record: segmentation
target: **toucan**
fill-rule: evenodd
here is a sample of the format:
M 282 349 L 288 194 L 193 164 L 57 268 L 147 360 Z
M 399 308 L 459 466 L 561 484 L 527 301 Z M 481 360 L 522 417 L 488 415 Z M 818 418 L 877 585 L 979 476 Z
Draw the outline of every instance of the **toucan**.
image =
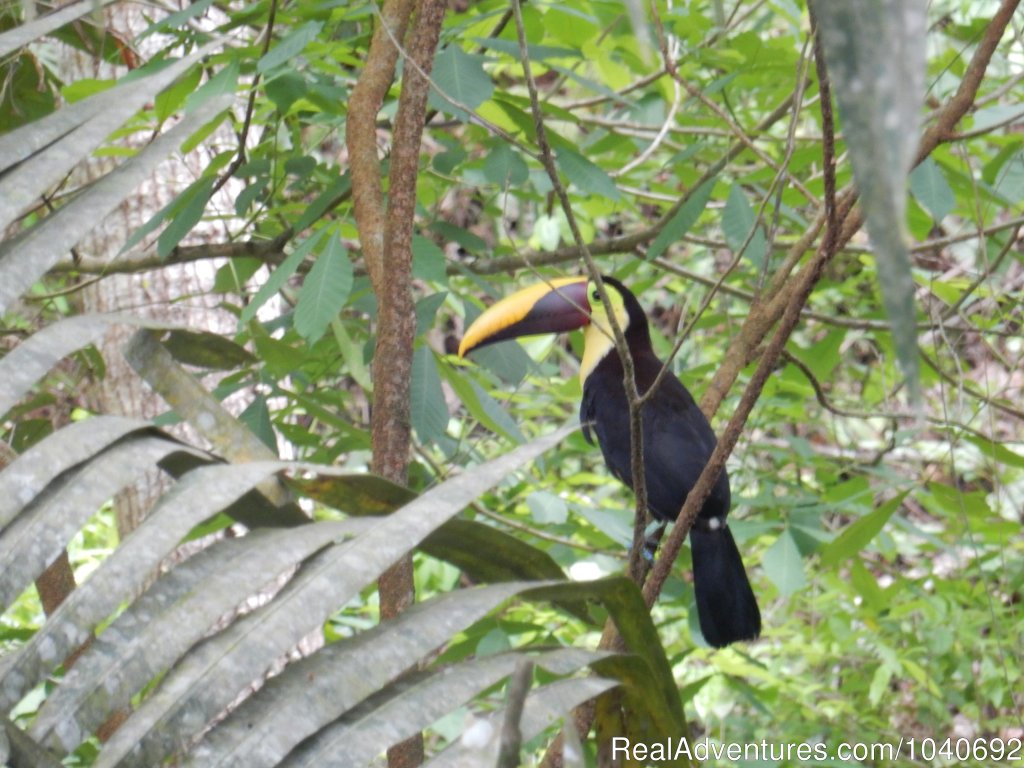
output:
M 583 392 L 580 414 L 586 440 L 592 444 L 595 434 L 610 472 L 632 489 L 630 422 L 622 362 L 615 346 L 607 311 L 595 283 L 584 277 L 558 278 L 520 290 L 487 308 L 466 331 L 459 347 L 460 357 L 482 346 L 517 337 L 585 328 L 580 375 Z M 701 634 L 710 645 L 718 648 L 758 637 L 761 627 L 760 613 L 739 552 L 725 519 L 731 506 L 728 473 L 723 469 L 690 532 L 694 588 Z M 674 521 L 716 446 L 716 439 L 708 421 L 687 389 L 674 375 L 666 374 L 641 409 L 644 475 L 650 512 L 660 521 Z M 650 389 L 664 365 L 653 350 L 647 316 L 634 294 L 614 277 L 602 277 L 612 311 L 622 331 L 632 359 L 637 389 L 642 396 Z

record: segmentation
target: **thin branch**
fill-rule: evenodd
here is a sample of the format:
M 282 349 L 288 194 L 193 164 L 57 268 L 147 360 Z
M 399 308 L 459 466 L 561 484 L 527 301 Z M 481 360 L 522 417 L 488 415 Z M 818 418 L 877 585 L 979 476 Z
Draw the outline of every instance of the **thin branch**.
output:
M 790 144 L 783 162 L 778 168 L 769 188 L 763 197 L 754 218 L 754 223 L 748 232 L 744 240 L 737 249 L 730 263 L 705 295 L 700 306 L 683 331 L 677 335 L 676 341 L 653 383 L 641 399 L 641 405 L 654 395 L 664 377 L 671 374 L 671 364 L 692 330 L 721 288 L 728 277 L 737 266 L 762 225 L 763 215 L 773 191 L 780 187 L 783 176 L 788 176 L 788 162 L 791 155 L 792 144 Z M 798 77 L 798 83 L 795 99 L 798 108 L 794 112 L 789 134 L 794 135 L 799 112 L 799 105 L 802 101 L 803 89 L 805 77 L 802 71 Z M 652 12 L 656 21 L 663 53 L 667 60 L 669 54 L 668 43 L 661 25 L 660 19 L 652 3 Z M 833 180 L 833 200 L 834 204 L 834 177 Z M 769 262 L 765 254 L 765 264 Z
M 839 417 L 863 420 L 883 419 L 894 422 L 901 421 L 913 422 L 917 420 L 916 414 L 891 411 L 862 411 L 841 407 L 832 402 L 824 391 L 824 387 L 809 367 L 801 360 L 787 350 L 783 350 L 782 357 L 800 371 L 814 390 L 816 399 L 824 409 Z M 940 417 L 926 416 L 925 420 L 936 427 L 953 428 L 986 440 L 992 440 L 989 436 L 963 422 Z
M 1011 250 L 1020 233 L 1020 226 L 1018 224 L 994 260 L 963 292 L 954 303 L 947 308 L 941 315 L 941 320 L 946 320 L 957 314 L 959 310 L 980 285 L 993 274 Z
M 246 145 L 254 111 L 257 90 L 261 79 L 261 73 L 257 70 L 251 85 L 242 128 L 238 135 L 238 150 L 235 157 L 213 185 L 211 195 L 220 190 L 245 162 L 247 157 Z M 277 0 L 270 0 L 269 13 L 261 55 L 266 55 L 269 50 L 272 39 L 277 9 Z
M 824 314 L 804 307 L 801 316 L 830 326 L 868 331 L 891 332 L 891 325 L 885 320 L 856 319 Z M 664 270 L 701 284 L 709 286 L 717 286 L 717 281 L 713 278 L 686 269 L 660 258 L 652 261 Z M 1019 333 L 1011 330 L 983 329 L 972 326 L 956 325 L 946 327 L 950 330 L 1008 337 L 1018 337 Z M 752 303 L 757 300 L 753 293 L 727 285 L 722 285 L 719 290 L 724 293 L 748 302 Z M 917 324 L 917 330 L 921 332 L 933 331 L 935 327 L 934 323 L 922 322 Z
M 807 273 L 817 268 L 817 258 L 807 263 L 795 281 L 787 283 L 790 271 L 796 267 L 825 224 L 824 214 L 820 214 L 809 226 L 801 240 L 793 246 L 786 261 L 773 277 L 764 301 L 755 303 L 744 325 L 733 339 L 723 358 L 723 363 L 716 372 L 699 403 L 706 415 L 716 411 L 742 370 L 751 360 L 761 341 L 789 305 L 796 287 L 803 284 Z M 952 128 L 970 108 L 987 66 L 1020 0 L 1005 0 L 988 26 L 956 94 L 939 112 L 936 121 L 922 137 L 918 147 L 917 162 L 921 161 L 951 134 Z M 838 239 L 838 246 L 843 247 L 863 225 L 862 211 L 853 208 L 858 197 L 852 186 L 839 196 L 837 202 L 843 226 Z
M 482 505 L 475 503 L 470 506 L 476 513 L 489 518 L 502 525 L 528 534 L 539 539 L 559 544 L 565 547 L 602 555 L 618 559 L 623 557 L 621 549 L 609 550 L 589 545 L 563 537 L 554 535 L 489 510 Z
M 559 176 L 545 126 L 537 86 L 532 74 L 521 9 L 520 0 L 512 0 L 524 76 L 528 88 L 541 158 L 572 232 L 578 254 L 584 261 L 591 279 L 595 284 L 610 324 L 617 353 L 622 363 L 624 372 L 624 385 L 630 409 L 630 424 L 632 455 L 632 483 L 636 499 L 637 528 L 641 530 L 638 540 L 635 529 L 630 561 L 630 575 L 639 578 L 642 565 L 643 530 L 646 526 L 647 495 L 642 459 L 642 436 L 639 401 L 632 358 L 622 329 L 615 315 L 599 269 L 590 252 L 579 228 L 569 197 Z
M 520 753 L 522 741 L 522 732 L 520 726 L 526 698 L 529 692 L 533 677 L 534 664 L 527 657 L 519 661 L 510 679 L 508 694 L 501 734 L 500 749 L 496 764 L 497 768 L 517 768 L 520 764 Z
M 728 112 L 707 96 L 698 88 L 682 77 L 675 64 L 670 58 L 666 58 L 666 67 L 673 80 L 681 85 L 691 97 L 699 101 L 725 123 L 744 148 L 749 150 L 768 167 L 780 174 L 785 174 L 790 184 L 796 189 L 813 205 L 818 205 L 818 197 L 808 190 L 801 180 L 789 173 L 785 166 L 779 166 L 774 159 L 758 147 L 751 137 L 732 117 Z
M 373 280 L 381 279 L 384 245 L 384 201 L 376 137 L 376 118 L 392 81 L 398 56 L 398 47 L 392 43 L 391 27 L 395 27 L 398 39 L 403 38 L 414 5 L 413 0 L 389 0 L 382 9 L 371 42 L 365 65 L 351 93 L 347 118 L 346 142 L 352 179 L 354 217 L 360 236 L 361 253 Z
M 650 608 L 657 599 L 681 549 L 682 544 L 723 469 L 726 461 L 743 431 L 747 420 L 778 360 L 790 335 L 799 322 L 801 311 L 825 267 L 838 250 L 839 221 L 836 201 L 834 173 L 828 173 L 834 161 L 833 123 L 827 76 L 820 51 L 817 47 L 815 58 L 818 69 L 823 129 L 826 140 L 823 145 L 823 164 L 826 169 L 825 197 L 828 226 L 825 239 L 813 263 L 813 268 L 802 272 L 791 300 L 787 305 L 778 328 L 761 356 L 758 365 L 722 435 L 699 478 L 688 494 L 671 533 L 664 544 L 644 589 L 645 602 Z
M 962 380 L 958 381 L 940 366 L 937 361 L 922 351 L 920 355 L 922 360 L 940 376 L 944 381 L 960 388 L 969 395 L 1006 414 L 1024 421 L 1024 411 L 1011 405 L 997 400 L 972 386 L 966 385 Z
M 987 27 L 955 94 L 939 112 L 935 121 L 927 130 L 921 140 L 917 156 L 918 163 L 930 154 L 938 144 L 948 140 L 954 135 L 954 127 L 973 105 L 989 63 L 1007 27 L 1014 16 L 1020 0 L 1003 0 Z
M 681 90 L 678 83 L 673 82 L 673 99 L 665 119 L 653 139 L 643 151 L 621 168 L 610 174 L 613 178 L 624 175 L 643 163 L 654 153 L 667 137 L 681 102 Z

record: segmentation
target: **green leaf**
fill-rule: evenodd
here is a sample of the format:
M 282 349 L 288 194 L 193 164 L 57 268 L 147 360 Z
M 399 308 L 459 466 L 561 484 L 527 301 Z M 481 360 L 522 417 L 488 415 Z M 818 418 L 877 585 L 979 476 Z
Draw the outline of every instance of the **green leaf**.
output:
M 199 88 L 187 97 L 184 108 L 187 113 L 199 108 L 209 100 L 224 95 L 233 95 L 237 90 L 241 67 L 238 59 L 233 59 Z
M 822 566 L 834 566 L 855 555 L 867 546 L 882 529 L 891 516 L 901 505 L 908 493 L 904 492 L 875 510 L 860 518 L 846 528 L 830 543 L 823 548 L 820 555 Z
M 83 78 L 62 86 L 60 93 L 69 105 L 79 101 L 85 98 L 108 90 L 116 85 L 118 81 L 111 79 L 99 79 Z
M 550 251 L 556 249 L 561 240 L 561 228 L 557 217 L 544 214 L 537 217 L 534 223 L 534 230 L 530 240 L 530 245 L 539 250 Z
M 783 597 L 788 597 L 805 586 L 806 582 L 803 559 L 798 546 L 788 527 L 770 548 L 765 553 L 762 561 L 764 569 Z
M 887 606 L 887 602 L 884 590 L 879 587 L 875 577 L 864 565 L 860 559 L 854 559 L 851 564 L 850 571 L 850 582 L 870 610 L 877 614 L 885 610 Z
M 439 283 L 447 283 L 446 262 L 443 250 L 431 240 L 420 235 L 413 235 L 412 250 L 413 257 L 412 266 L 413 276 L 419 279 Z
M 891 695 L 890 686 L 891 681 L 897 670 L 889 663 L 883 663 L 874 670 L 871 679 L 868 696 L 868 700 L 872 706 L 878 706 L 884 696 Z
M 427 443 L 437 440 L 445 434 L 448 424 L 449 416 L 433 351 L 427 345 L 420 345 L 414 352 L 412 365 L 410 402 L 412 422 L 421 443 Z
M 261 177 L 248 185 L 236 196 L 234 205 L 235 211 L 240 217 L 245 216 L 255 201 L 267 199 L 268 181 L 265 177 Z
M 486 425 L 494 425 L 497 431 L 509 437 L 513 442 L 522 443 L 527 439 L 520 430 L 516 421 L 502 405 L 485 391 L 476 381 L 470 380 L 469 384 L 480 404 L 485 418 L 482 422 Z
M 847 144 L 871 242 L 874 249 L 884 303 L 891 324 L 897 357 L 908 383 L 911 401 L 921 401 L 913 284 L 909 254 L 904 235 L 907 178 L 916 152 L 924 90 L 926 34 L 926 3 L 916 0 L 849 0 L 840 3 L 817 0 L 813 3 L 828 67 L 843 120 L 842 130 Z
M 524 379 L 533 362 L 521 345 L 514 340 L 498 343 L 476 350 L 472 354 L 474 361 L 496 374 L 508 384 L 517 385 Z
M 499 583 L 517 579 L 565 579 L 565 574 L 550 555 L 515 536 L 490 525 L 470 520 L 452 519 L 423 541 L 420 548 L 424 553 L 452 564 L 476 581 L 487 583 Z M 581 601 L 566 601 L 561 604 L 564 609 L 585 620 L 589 620 L 586 607 Z
M 568 518 L 568 507 L 563 499 L 547 491 L 538 491 L 530 494 L 527 498 L 527 502 L 532 518 L 538 522 L 545 524 L 564 524 Z
M 196 0 L 180 11 L 169 14 L 147 28 L 139 35 L 138 41 L 158 32 L 182 26 L 191 19 L 206 12 L 212 4 L 214 0 Z
M 256 358 L 241 346 L 219 334 L 184 330 L 172 330 L 161 342 L 177 361 L 190 365 L 215 370 L 232 370 L 256 362 Z
M 527 47 L 527 56 L 532 61 L 542 61 L 549 58 L 563 58 L 576 59 L 580 58 L 580 51 L 575 49 L 532 44 Z M 485 48 L 503 53 L 518 60 L 520 56 L 520 47 L 518 42 L 514 40 L 507 40 L 495 37 L 487 38 L 474 37 L 473 42 Z
M 444 221 L 434 221 L 429 227 L 445 240 L 453 241 L 470 253 L 477 254 L 489 253 L 491 247 L 484 239 L 462 227 L 456 226 Z
M 174 203 L 181 206 L 159 237 L 157 243 L 157 252 L 160 258 L 166 258 L 200 220 L 212 194 L 215 181 L 214 177 L 202 178 L 193 184 Z
M 323 504 L 352 515 L 372 515 L 377 516 L 387 514 L 416 498 L 415 492 L 377 475 L 361 473 L 357 474 L 325 475 L 303 478 L 286 478 L 285 482 L 300 494 L 316 500 Z
M 647 259 L 654 259 L 661 255 L 669 245 L 681 239 L 694 225 L 706 207 L 714 187 L 714 179 L 710 179 L 694 190 L 687 200 L 680 208 L 666 223 L 647 251 Z
M 335 341 L 344 362 L 345 367 L 356 383 L 368 392 L 372 390 L 372 383 L 364 351 L 364 346 L 353 339 L 342 319 L 338 317 L 331 325 Z
M 1012 165 L 1015 160 L 1019 162 L 1021 155 L 1021 150 L 1024 141 L 1015 141 L 1005 145 L 992 159 L 985 163 L 982 172 L 982 179 L 991 186 L 996 186 L 999 179 L 1008 164 Z
M 913 170 L 910 176 L 910 186 L 914 195 L 924 208 L 928 210 L 937 225 L 953 210 L 955 204 L 954 194 L 940 168 L 932 157 L 928 157 Z
M 287 70 L 282 72 L 277 76 L 267 81 L 264 85 L 268 98 L 273 102 L 281 114 L 286 114 L 290 106 L 304 96 L 308 90 L 305 78 L 301 72 Z
M 555 150 L 559 167 L 571 183 L 581 191 L 602 197 L 610 200 L 617 201 L 622 197 L 614 182 L 605 171 L 580 153 L 566 147 L 560 147 Z
M 574 505 L 575 511 L 614 542 L 624 547 L 629 547 L 632 542 L 633 529 L 632 522 L 633 513 L 628 510 L 622 509 L 615 510 L 583 504 Z
M 186 98 L 194 92 L 201 78 L 201 68 L 193 67 L 183 76 L 177 79 L 172 85 L 161 92 L 154 101 L 154 112 L 159 122 L 166 120 L 185 102 Z
M 494 90 L 494 84 L 483 68 L 484 57 L 465 53 L 461 47 L 453 44 L 440 51 L 436 56 L 432 72 L 433 80 L 441 91 L 461 104 L 471 109 L 477 108 L 490 97 Z M 453 110 L 451 105 L 445 100 L 442 107 L 449 113 Z
M 227 108 L 199 128 L 185 141 L 181 144 L 181 152 L 186 153 L 193 151 L 210 137 L 231 113 Z M 208 167 L 207 170 L 212 173 L 215 169 L 215 164 L 219 162 L 222 165 L 226 164 L 226 160 L 231 153 L 220 153 Z
M 416 335 L 419 336 L 434 328 L 437 313 L 448 295 L 448 292 L 441 291 L 427 296 L 417 301 L 415 307 L 415 313 L 417 321 Z
M 283 378 L 292 374 L 308 361 L 308 357 L 297 347 L 283 340 L 276 339 L 269 335 L 262 325 L 258 323 L 252 323 L 250 327 L 252 334 L 254 348 L 265 369 L 272 377 Z
M 828 380 L 841 362 L 842 358 L 840 350 L 847 337 L 847 329 L 837 328 L 827 333 L 824 337 L 810 345 L 803 361 L 819 380 Z
M 739 183 L 733 183 L 722 216 L 722 228 L 727 244 L 734 253 L 738 254 L 749 236 L 751 241 L 747 244 L 744 254 L 754 266 L 759 268 L 763 265 L 766 252 L 767 244 L 762 228 L 758 225 L 754 210 L 751 206 L 744 191 Z M 751 232 L 756 226 L 756 230 L 751 237 Z
M 321 230 L 304 239 L 287 258 L 272 272 L 270 276 L 243 310 L 239 320 L 240 324 L 245 324 L 256 317 L 257 310 L 279 291 L 297 270 L 303 261 L 327 234 L 327 230 Z
M 351 179 L 347 172 L 339 175 L 328 184 L 321 195 L 306 207 L 305 211 L 294 226 L 295 231 L 302 231 L 321 218 L 325 212 L 343 198 L 349 194 L 351 187 Z
M 641 674 L 646 678 L 642 690 L 635 693 L 646 707 L 644 719 L 664 735 L 683 733 L 686 727 L 679 694 L 661 640 L 640 592 L 634 583 L 627 578 L 619 576 L 578 583 L 568 582 L 538 589 L 532 596 L 538 599 L 565 601 L 592 599 L 600 601 L 614 621 L 629 651 L 643 661 Z
M 278 452 L 276 436 L 271 422 L 268 404 L 265 396 L 257 395 L 252 402 L 239 416 L 239 420 L 248 426 L 251 431 L 276 455 Z
M 443 365 L 440 370 L 445 379 L 453 389 L 472 416 L 487 428 L 512 442 L 521 443 L 526 441 L 515 421 L 499 403 L 474 381 L 464 376 L 460 370 L 451 366 Z
M 256 69 L 260 75 L 278 66 L 288 64 L 295 66 L 292 60 L 304 50 L 307 44 L 316 38 L 323 26 L 323 22 L 311 21 L 296 28 L 273 47 L 258 61 Z
M 460 146 L 454 146 L 434 156 L 432 160 L 432 165 L 437 172 L 443 175 L 450 175 L 462 163 L 466 160 L 468 156 L 465 150 Z
M 313 344 L 323 336 L 331 322 L 343 308 L 349 297 L 353 282 L 353 267 L 340 238 L 332 234 L 324 251 L 317 259 L 304 281 L 295 311 L 294 328 L 309 344 Z
M 492 149 L 485 159 L 483 170 L 485 178 L 492 183 L 503 188 L 525 184 L 529 176 L 529 170 L 526 163 L 512 147 L 505 143 L 500 143 Z
M 986 457 L 1010 467 L 1024 468 L 1024 455 L 1011 450 L 1003 444 L 991 440 L 980 435 L 966 434 L 961 437 L 978 447 Z

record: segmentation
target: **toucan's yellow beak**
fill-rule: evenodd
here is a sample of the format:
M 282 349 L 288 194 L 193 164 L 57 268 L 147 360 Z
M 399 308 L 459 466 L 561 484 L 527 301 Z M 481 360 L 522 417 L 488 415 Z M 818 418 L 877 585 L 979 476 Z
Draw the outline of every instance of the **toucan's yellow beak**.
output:
M 584 277 L 573 277 L 556 279 L 525 288 L 499 301 L 484 311 L 466 331 L 459 348 L 460 357 L 477 348 L 503 340 L 529 335 L 567 331 L 582 327 L 590 323 L 590 307 L 587 295 L 588 279 Z

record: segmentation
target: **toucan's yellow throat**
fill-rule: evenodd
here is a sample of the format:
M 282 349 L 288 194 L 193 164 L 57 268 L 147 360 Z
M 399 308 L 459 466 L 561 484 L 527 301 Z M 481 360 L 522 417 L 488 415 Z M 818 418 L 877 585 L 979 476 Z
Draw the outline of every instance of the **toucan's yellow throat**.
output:
M 498 341 L 536 334 L 563 332 L 586 327 L 584 351 L 580 374 L 581 381 L 585 381 L 592 370 L 614 347 L 613 335 L 605 306 L 601 301 L 596 285 L 582 277 L 556 279 L 525 288 L 499 301 L 483 312 L 467 330 L 459 348 L 459 355 L 464 356 L 473 350 Z M 604 283 L 611 307 L 621 328 L 625 331 L 630 322 L 623 297 L 617 288 L 609 282 Z

